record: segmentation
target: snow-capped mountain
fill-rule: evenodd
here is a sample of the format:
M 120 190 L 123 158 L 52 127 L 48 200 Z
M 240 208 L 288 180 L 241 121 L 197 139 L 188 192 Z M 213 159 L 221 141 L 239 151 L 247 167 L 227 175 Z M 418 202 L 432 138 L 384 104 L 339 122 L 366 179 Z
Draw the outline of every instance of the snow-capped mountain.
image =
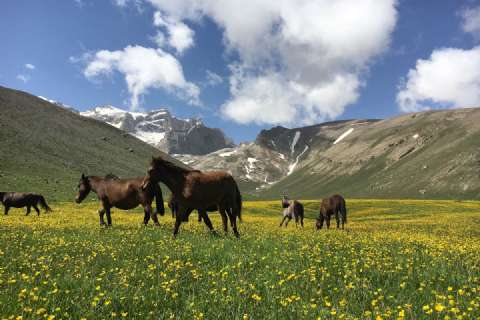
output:
M 200 119 L 180 119 L 172 116 L 168 110 L 164 109 L 153 110 L 148 112 L 130 112 L 111 106 L 101 106 L 88 111 L 79 113 L 84 116 L 100 120 L 127 132 L 163 151 L 170 153 L 200 155 L 207 154 L 228 147 L 232 147 L 233 143 L 228 139 L 220 129 L 210 128 L 206 127 Z

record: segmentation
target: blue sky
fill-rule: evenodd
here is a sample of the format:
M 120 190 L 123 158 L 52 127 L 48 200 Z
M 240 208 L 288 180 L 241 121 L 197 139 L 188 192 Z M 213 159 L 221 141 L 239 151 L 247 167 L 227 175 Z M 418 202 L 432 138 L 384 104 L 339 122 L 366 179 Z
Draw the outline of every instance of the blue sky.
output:
M 201 117 L 208 126 L 221 128 L 237 142 L 254 139 L 259 130 L 277 125 L 292 127 L 336 119 L 365 118 L 385 118 L 406 112 L 445 107 L 480 107 L 480 5 L 478 1 L 431 0 L 338 1 L 336 6 L 329 0 L 269 1 L 246 1 L 217 6 L 210 1 L 126 0 L 45 0 L 41 1 L 5 0 L 0 3 L 0 85 L 22 90 L 62 102 L 83 111 L 99 105 L 109 104 L 126 109 L 147 110 L 165 107 L 178 117 Z

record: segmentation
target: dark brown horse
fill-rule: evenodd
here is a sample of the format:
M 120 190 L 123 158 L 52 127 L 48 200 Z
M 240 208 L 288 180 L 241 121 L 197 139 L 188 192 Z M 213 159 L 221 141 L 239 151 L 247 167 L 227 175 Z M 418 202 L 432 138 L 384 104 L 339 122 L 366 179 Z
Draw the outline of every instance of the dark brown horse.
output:
M 331 227 L 330 226 L 330 219 L 332 215 L 335 215 L 336 222 L 339 229 L 341 219 L 342 229 L 344 229 L 344 226 L 347 222 L 347 212 L 345 200 L 342 196 L 337 194 L 332 196 L 328 198 L 323 199 L 320 208 L 319 216 L 316 220 L 316 226 L 317 230 L 322 228 L 324 221 L 326 221 L 327 228 Z
M 82 174 L 78 187 L 78 193 L 75 199 L 76 203 L 81 203 L 92 190 L 97 196 L 101 203 L 103 208 L 98 211 L 100 219 L 100 226 L 105 225 L 104 216 L 106 213 L 108 226 L 112 225 L 111 214 L 111 208 L 115 207 L 124 210 L 135 209 L 138 205 L 142 205 L 144 209 L 144 224 L 147 225 L 151 217 L 155 225 L 159 225 L 157 215 L 157 211 L 162 215 L 165 213 L 162 194 L 160 187 L 157 183 L 150 183 L 143 187 L 144 177 L 140 177 L 131 179 L 120 179 L 113 176 L 100 177 L 96 176 L 86 176 Z M 152 202 L 155 197 L 156 201 L 156 211 L 152 209 Z
M 174 236 L 177 235 L 180 225 L 187 215 L 189 211 L 196 209 L 209 229 L 213 231 L 213 227 L 206 211 L 214 206 L 218 207 L 223 223 L 224 231 L 227 232 L 227 215 L 230 220 L 231 226 L 236 236 L 239 237 L 236 220 L 237 216 L 241 221 L 241 215 L 242 201 L 240 192 L 236 183 L 232 176 L 228 172 L 220 171 L 203 172 L 196 170 L 191 170 L 180 167 L 171 162 L 160 157 L 153 158 L 145 180 L 145 185 L 152 183 L 163 182 L 172 191 L 178 204 L 178 208 L 174 230 Z
M 172 218 L 175 218 L 178 212 L 178 203 L 175 199 L 173 193 L 171 193 L 168 203 L 168 207 L 170 208 L 172 216 Z M 187 222 L 188 222 L 188 218 L 191 213 L 194 209 L 188 209 L 186 215 L 182 221 Z M 213 212 L 218 211 L 218 207 L 217 206 L 213 206 L 208 208 L 207 207 L 207 212 Z M 198 216 L 198 223 L 202 222 L 202 218 L 200 214 Z
M 282 208 L 284 209 L 283 214 L 283 219 L 281 223 L 280 222 L 280 227 L 282 226 L 286 219 L 287 219 L 285 226 L 286 228 L 291 220 L 294 217 L 295 221 L 297 227 L 299 222 L 303 228 L 304 211 L 304 207 L 298 200 L 290 201 L 285 195 L 282 200 Z
M 8 215 L 8 212 L 11 207 L 18 208 L 27 207 L 26 215 L 28 216 L 31 210 L 31 207 L 33 207 L 37 213 L 38 217 L 40 215 L 39 205 L 47 212 L 51 212 L 52 211 L 46 202 L 44 197 L 42 195 L 33 193 L 4 192 L 0 192 L 0 202 L 4 205 L 5 209 L 4 215 Z

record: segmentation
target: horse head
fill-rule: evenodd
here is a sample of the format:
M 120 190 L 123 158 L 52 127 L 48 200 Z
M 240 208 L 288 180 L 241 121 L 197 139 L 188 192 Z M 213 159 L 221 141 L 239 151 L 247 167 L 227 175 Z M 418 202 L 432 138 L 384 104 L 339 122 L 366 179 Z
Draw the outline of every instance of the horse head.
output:
M 76 197 L 75 198 L 75 202 L 77 203 L 81 203 L 91 191 L 91 187 L 90 182 L 88 176 L 85 176 L 82 172 L 82 175 L 78 185 L 78 192 Z
M 289 201 L 287 196 L 284 195 L 282 199 L 282 208 L 288 208 L 290 205 L 290 201 Z

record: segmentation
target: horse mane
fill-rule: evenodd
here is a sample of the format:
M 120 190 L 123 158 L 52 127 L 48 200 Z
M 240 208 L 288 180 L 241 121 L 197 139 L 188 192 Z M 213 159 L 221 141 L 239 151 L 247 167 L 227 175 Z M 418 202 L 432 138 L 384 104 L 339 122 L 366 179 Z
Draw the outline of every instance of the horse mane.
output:
M 157 166 L 157 165 L 162 166 L 170 170 L 178 172 L 183 174 L 193 172 L 201 172 L 198 170 L 193 170 L 185 168 L 175 164 L 172 162 L 162 158 L 163 157 L 157 157 L 152 159 L 152 165 Z
M 110 173 L 109 173 L 103 177 L 107 180 L 118 180 L 120 179 L 117 175 Z

